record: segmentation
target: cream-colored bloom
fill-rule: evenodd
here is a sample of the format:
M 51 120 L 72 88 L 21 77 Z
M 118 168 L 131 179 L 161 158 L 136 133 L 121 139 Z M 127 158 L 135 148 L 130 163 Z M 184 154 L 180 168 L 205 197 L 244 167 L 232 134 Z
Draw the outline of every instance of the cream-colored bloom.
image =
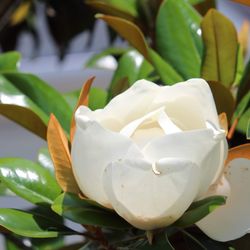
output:
M 107 207 L 112 208 L 122 217 L 137 228 L 149 230 L 169 225 L 178 219 L 186 210 L 192 202 L 204 196 L 211 185 L 215 184 L 223 169 L 225 159 L 227 155 L 227 144 L 224 131 L 220 129 L 215 104 L 208 84 L 203 79 L 193 79 L 171 86 L 161 87 L 145 80 L 140 80 L 126 91 L 113 99 L 104 109 L 93 111 L 82 105 L 76 112 L 76 132 L 72 146 L 72 158 L 74 175 L 81 190 L 86 196 Z

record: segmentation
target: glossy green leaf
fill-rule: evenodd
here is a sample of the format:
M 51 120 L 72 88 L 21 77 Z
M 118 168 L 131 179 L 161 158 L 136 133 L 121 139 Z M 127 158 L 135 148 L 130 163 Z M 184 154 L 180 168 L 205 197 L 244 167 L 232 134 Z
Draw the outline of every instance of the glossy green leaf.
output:
M 109 4 L 109 5 L 117 7 L 117 8 L 126 12 L 132 15 L 132 16 L 136 16 L 138 15 L 136 5 L 136 0 L 125 0 L 127 1 L 121 0 L 105 0 L 103 1 Z
M 2 104 L 11 105 L 15 105 L 27 108 L 29 109 L 39 116 L 43 122 L 47 123 L 48 121 L 48 117 L 46 113 L 28 96 L 16 87 L 11 82 L 1 75 L 0 76 L 0 94 L 1 92 L 0 99 L 0 103 Z M 22 117 L 16 117 L 16 121 Z M 16 114 L 12 115 L 15 116 L 15 115 Z
M 21 57 L 20 53 L 16 52 L 9 52 L 1 54 L 0 55 L 0 72 L 9 71 L 16 71 L 18 68 L 20 61 Z
M 250 60 L 249 60 L 246 66 L 242 77 L 240 82 L 238 91 L 237 96 L 237 102 L 240 102 L 244 95 L 245 96 L 249 91 L 250 93 Z
M 235 108 L 235 101 L 233 96 L 230 90 L 223 85 L 221 83 L 217 82 L 208 81 L 209 86 L 212 92 L 215 102 L 218 114 L 225 112 L 227 115 L 228 120 L 230 121 L 233 115 Z
M 109 89 L 109 100 L 111 99 L 118 94 L 119 94 L 124 91 L 138 80 L 147 78 L 153 70 L 153 69 L 152 65 L 145 60 L 141 54 L 134 50 L 131 50 L 124 54 L 119 60 L 117 69 L 114 74 Z
M 120 56 L 129 50 L 127 49 L 129 48 L 120 48 L 110 47 L 112 48 L 108 48 L 97 54 L 95 54 L 89 59 L 88 60 L 85 65 L 87 67 L 99 68 L 98 62 L 104 58 L 111 55 L 114 56 Z
M 48 170 L 42 167 L 38 164 L 31 162 L 31 161 L 18 158 L 0 158 L 0 180 L 13 192 L 19 196 L 35 204 L 51 204 L 58 195 L 60 194 L 61 190 L 57 183 L 55 179 Z
M 212 212 L 218 207 L 225 204 L 226 202 L 226 197 L 224 196 L 212 196 L 202 200 L 192 203 L 190 207 L 188 209 L 182 216 L 182 217 L 177 220 L 174 224 L 175 226 L 180 227 L 185 227 L 190 226 L 194 224 Z
M 67 193 L 63 193 L 55 200 L 52 206 L 52 210 L 58 214 L 68 219 L 78 223 L 87 225 L 100 226 L 109 228 L 120 229 L 129 228 L 130 226 L 129 224 L 115 213 L 99 206 L 86 199 L 82 200 L 75 195 Z
M 174 70 L 172 66 L 165 61 L 164 61 L 162 57 L 153 50 L 151 49 L 149 49 L 149 55 L 151 59 L 152 63 L 159 75 L 164 84 L 168 85 L 172 85 L 178 82 L 179 82 L 183 81 L 183 78 Z
M 157 50 L 162 57 L 167 61 L 186 79 L 200 76 L 202 44 L 200 34 L 200 28 L 201 16 L 184 0 L 164 0 L 159 10 L 156 22 L 156 40 Z
M 132 23 L 128 21 L 121 18 L 110 16 L 101 15 L 97 15 L 97 17 L 103 20 L 119 34 L 123 37 L 136 49 L 152 64 L 160 76 L 162 80 L 165 84 L 172 84 L 182 80 L 182 78 L 174 69 L 169 63 L 165 61 L 153 50 L 149 48 L 147 44 L 143 34 L 139 28 L 139 27 Z
M 14 209 L 10 209 L 0 208 L 0 225 L 12 232 L 19 235 L 27 237 L 36 238 L 47 238 L 58 237 L 59 234 L 67 235 L 68 234 L 76 234 L 75 232 L 64 226 L 51 219 L 38 214 L 34 214 Z
M 92 110 L 100 109 L 104 108 L 107 102 L 107 95 L 108 97 L 107 91 L 100 88 L 94 87 L 93 86 L 90 90 L 89 95 L 88 107 Z
M 38 162 L 42 167 L 46 169 L 50 172 L 52 176 L 55 176 L 55 172 L 53 163 L 51 158 L 49 152 L 48 148 L 41 148 L 38 153 Z
M 29 97 L 48 117 L 52 112 L 56 116 L 66 131 L 70 131 L 69 130 L 71 119 L 72 111 L 70 107 L 66 101 L 59 92 L 37 77 L 33 75 L 29 74 L 19 73 L 5 73 L 4 75 L 11 83 L 16 88 L 26 96 Z
M 226 17 L 217 11 L 218 10 L 211 9 L 206 15 L 202 21 L 201 25 L 202 31 L 202 35 L 205 46 L 205 52 L 204 59 L 202 67 L 202 72 L 201 77 L 207 80 L 216 81 L 220 82 L 227 87 L 230 87 L 234 82 L 236 74 L 237 58 L 238 49 L 237 34 L 236 30 L 232 22 Z
M 119 81 L 124 78 L 127 78 L 128 82 L 132 85 L 138 78 L 137 78 L 139 74 L 140 68 L 142 64 L 143 60 L 143 56 L 136 51 L 135 50 L 131 50 L 123 55 L 120 59 L 118 63 L 118 67 L 114 73 L 111 83 L 109 92 L 113 90 L 118 81 Z

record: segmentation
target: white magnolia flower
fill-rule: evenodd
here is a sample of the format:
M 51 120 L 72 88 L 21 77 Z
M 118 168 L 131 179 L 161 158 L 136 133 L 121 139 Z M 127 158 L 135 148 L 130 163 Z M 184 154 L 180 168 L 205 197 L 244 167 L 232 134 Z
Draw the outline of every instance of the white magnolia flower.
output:
M 116 97 L 103 109 L 92 111 L 87 107 L 81 105 L 75 113 L 76 125 L 76 131 L 72 147 L 72 158 L 74 175 L 81 190 L 85 195 L 106 207 L 112 208 L 121 216 L 131 224 L 140 229 L 150 230 L 169 225 L 178 219 L 185 212 L 192 202 L 204 196 L 208 192 L 216 195 L 219 188 L 218 179 L 222 174 L 228 149 L 224 130 L 220 129 L 216 107 L 208 84 L 203 79 L 193 79 L 171 86 L 160 87 L 151 82 L 144 80 L 138 81 L 126 91 Z M 226 216 L 214 212 L 197 224 L 201 229 L 213 238 L 220 240 L 229 239 L 224 235 L 223 224 L 214 231 L 216 220 L 230 216 L 235 212 L 235 206 Z M 235 186 L 238 179 L 238 172 L 236 168 L 231 171 L 237 173 L 228 181 L 223 175 L 223 185 L 226 189 L 221 192 L 230 196 L 230 185 Z M 232 199 L 239 203 L 242 198 L 232 192 Z M 250 225 L 249 216 L 248 221 L 242 221 L 242 225 Z M 248 198 L 248 205 L 245 209 L 249 209 L 250 201 Z M 228 222 L 226 226 L 230 232 L 230 227 Z

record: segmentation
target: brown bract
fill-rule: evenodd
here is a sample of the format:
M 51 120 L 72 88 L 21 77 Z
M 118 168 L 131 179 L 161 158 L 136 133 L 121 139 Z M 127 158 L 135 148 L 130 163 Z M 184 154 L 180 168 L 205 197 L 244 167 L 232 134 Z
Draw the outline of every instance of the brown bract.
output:
M 54 165 L 56 179 L 58 183 L 64 192 L 68 192 L 78 194 L 80 193 L 80 191 L 73 174 L 72 167 L 70 152 L 69 151 L 68 140 L 61 126 L 55 116 L 51 114 L 48 126 L 47 135 L 47 139 L 49 151 Z
M 82 105 L 87 106 L 88 106 L 88 95 L 92 84 L 95 78 L 96 77 L 92 77 L 88 79 L 83 85 L 78 101 L 73 114 L 71 122 L 70 136 L 70 140 L 72 143 L 75 132 L 75 126 L 76 126 L 74 114 L 78 107 Z

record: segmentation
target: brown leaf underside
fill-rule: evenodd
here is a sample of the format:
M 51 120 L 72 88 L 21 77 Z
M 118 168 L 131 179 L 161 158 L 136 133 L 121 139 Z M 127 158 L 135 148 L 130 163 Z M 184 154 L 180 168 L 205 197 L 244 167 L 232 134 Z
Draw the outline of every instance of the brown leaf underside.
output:
M 78 194 L 80 191 L 73 174 L 72 167 L 71 159 L 68 145 L 68 141 L 66 136 L 61 126 L 55 116 L 52 113 L 48 125 L 47 135 L 47 139 L 49 151 L 55 168 L 55 173 L 57 181 L 60 186 L 64 192 L 69 192 Z
M 74 111 L 73 114 L 71 122 L 70 136 L 70 140 L 72 143 L 75 132 L 76 127 L 75 118 L 74 116 L 75 112 L 79 106 L 84 105 L 84 106 L 88 106 L 88 95 L 92 84 L 95 78 L 96 77 L 92 77 L 88 79 L 83 85 L 78 101 Z

